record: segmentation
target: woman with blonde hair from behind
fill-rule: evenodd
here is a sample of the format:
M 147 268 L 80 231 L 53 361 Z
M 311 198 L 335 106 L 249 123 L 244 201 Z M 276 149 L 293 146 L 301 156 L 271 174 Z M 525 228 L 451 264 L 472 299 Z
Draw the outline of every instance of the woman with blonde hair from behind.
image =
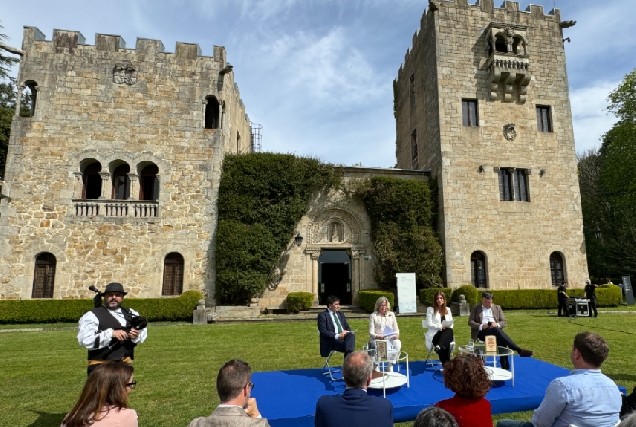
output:
M 375 340 L 387 340 L 390 342 L 395 354 L 399 356 L 401 348 L 401 342 L 399 339 L 399 330 L 395 314 L 390 309 L 390 304 L 387 298 L 381 295 L 376 302 L 374 310 L 370 315 L 369 330 L 371 347 L 375 347 Z M 394 332 L 389 336 L 384 335 L 385 329 L 387 326 Z M 389 365 L 388 371 L 392 371 L 393 367 L 392 361 Z
M 100 365 L 91 372 L 87 379 L 78 401 L 71 411 L 67 414 L 62 423 L 62 427 L 138 427 L 137 411 L 128 408 L 128 396 L 131 390 L 135 388 L 136 383 L 133 379 L 133 367 L 124 362 L 116 361 L 110 361 Z

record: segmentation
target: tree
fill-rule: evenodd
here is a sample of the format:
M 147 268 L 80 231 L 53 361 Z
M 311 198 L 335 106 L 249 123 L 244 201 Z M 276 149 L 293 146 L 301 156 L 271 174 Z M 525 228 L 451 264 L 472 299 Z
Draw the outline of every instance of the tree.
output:
M 7 39 L 6 35 L 0 33 L 0 81 L 10 81 L 7 83 L 0 83 L 0 177 L 4 176 L 5 165 L 9 139 L 11 128 L 11 122 L 15 109 L 15 105 L 17 93 L 14 84 L 11 83 L 12 80 L 9 75 L 10 68 L 19 61 L 17 58 L 8 56 L 4 53 L 7 48 L 2 41 Z M 3 29 L 2 25 L 0 25 L 0 29 Z
M 609 104 L 607 109 L 618 115 L 619 121 L 602 137 L 602 145 L 598 152 L 589 151 L 578 157 L 579 177 L 588 263 L 592 275 L 611 278 L 617 278 L 623 275 L 636 275 L 636 78 L 636 69 L 625 76 L 619 86 L 608 97 Z M 600 239 L 595 238 L 596 230 L 600 231 Z

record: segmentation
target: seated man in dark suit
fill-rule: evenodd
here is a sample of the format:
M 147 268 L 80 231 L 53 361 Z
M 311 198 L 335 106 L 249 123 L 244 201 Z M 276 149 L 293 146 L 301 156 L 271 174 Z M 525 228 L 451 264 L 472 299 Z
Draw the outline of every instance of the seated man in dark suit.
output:
M 502 310 L 500 306 L 492 303 L 493 295 L 489 292 L 482 292 L 482 303 L 472 307 L 468 323 L 471 328 L 471 338 L 485 341 L 485 336 L 492 335 L 496 336 L 498 346 L 503 346 L 513 350 L 519 353 L 521 357 L 529 357 L 533 355 L 533 351 L 521 349 L 503 330 L 506 325 L 506 321 Z M 508 357 L 500 357 L 500 362 L 503 369 L 509 369 L 509 364 Z
M 340 310 L 340 300 L 334 296 L 327 297 L 327 310 L 318 314 L 318 328 L 320 335 L 320 353 L 322 357 L 328 357 L 331 350 L 342 352 L 347 356 L 355 349 L 355 336 L 352 332 L 344 315 Z
M 327 395 L 320 397 L 317 403 L 314 423 L 315 427 L 393 427 L 393 406 L 390 400 L 367 395 L 367 389 L 372 377 L 373 361 L 365 351 L 356 351 L 345 358 L 343 369 L 343 375 L 346 385 L 346 391 L 341 395 Z

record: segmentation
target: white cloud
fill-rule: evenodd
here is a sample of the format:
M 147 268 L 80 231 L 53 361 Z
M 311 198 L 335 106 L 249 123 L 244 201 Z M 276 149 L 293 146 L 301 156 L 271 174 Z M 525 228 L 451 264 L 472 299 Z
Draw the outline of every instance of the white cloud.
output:
M 608 131 L 617 120 L 617 118 L 606 110 L 608 94 L 617 87 L 620 82 L 612 82 L 603 81 L 597 82 L 593 85 L 576 89 L 571 92 L 570 96 L 573 118 L 573 126 L 577 152 L 582 152 L 592 148 L 599 147 L 601 143 L 600 139 L 604 133 Z

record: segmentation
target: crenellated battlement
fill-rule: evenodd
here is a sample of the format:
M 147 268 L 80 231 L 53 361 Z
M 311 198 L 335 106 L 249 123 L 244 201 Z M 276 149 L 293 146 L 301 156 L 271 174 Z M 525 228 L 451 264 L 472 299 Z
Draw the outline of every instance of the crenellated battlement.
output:
M 135 53 L 139 55 L 151 55 L 162 54 L 168 57 L 172 55 L 176 58 L 185 60 L 210 59 L 215 62 L 221 63 L 221 69 L 226 68 L 226 52 L 224 46 L 213 46 L 213 56 L 204 56 L 198 43 L 176 42 L 174 53 L 166 52 L 163 41 L 138 37 L 134 49 L 127 48 L 126 41 L 119 35 L 95 33 L 95 45 L 87 45 L 85 36 L 78 31 L 54 29 L 52 40 L 47 40 L 43 32 L 36 27 L 24 26 L 24 32 L 22 48 L 25 52 L 38 43 L 51 43 L 54 53 L 72 53 L 78 49 L 91 49 L 104 52 L 120 52 Z
M 559 9 L 553 8 L 545 15 L 543 5 L 528 5 L 525 10 L 520 10 L 518 1 L 504 1 L 499 7 L 495 7 L 495 0 L 476 0 L 471 5 L 468 0 L 429 0 L 429 7 L 424 10 L 420 22 L 420 27 L 414 34 L 412 38 L 412 45 L 406 51 L 403 62 L 398 71 L 398 80 L 400 79 L 404 64 L 408 63 L 412 53 L 427 35 L 430 29 L 427 27 L 435 25 L 434 14 L 448 11 L 453 8 L 468 16 L 480 14 L 485 26 L 492 22 L 515 25 L 536 25 L 539 19 L 566 28 L 574 24 L 562 23 Z

